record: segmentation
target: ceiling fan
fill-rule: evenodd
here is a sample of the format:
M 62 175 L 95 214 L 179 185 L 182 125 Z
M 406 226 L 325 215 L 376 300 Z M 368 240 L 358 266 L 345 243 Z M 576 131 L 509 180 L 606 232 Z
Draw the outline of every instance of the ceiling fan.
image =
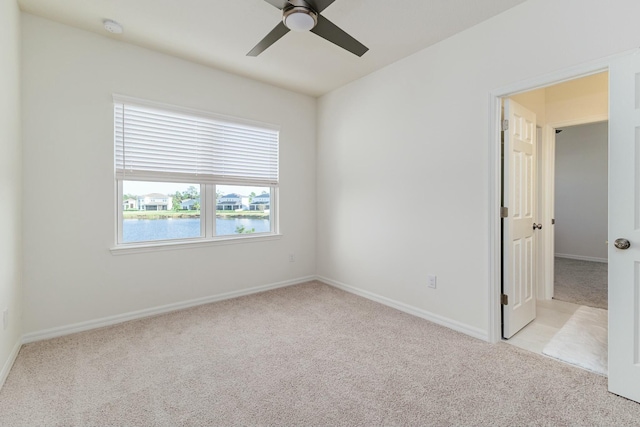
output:
M 283 12 L 283 17 L 281 22 L 246 55 L 249 56 L 257 56 L 291 30 L 296 31 L 310 31 L 344 49 L 360 57 L 369 49 L 320 14 L 324 10 L 336 0 L 264 0 Z

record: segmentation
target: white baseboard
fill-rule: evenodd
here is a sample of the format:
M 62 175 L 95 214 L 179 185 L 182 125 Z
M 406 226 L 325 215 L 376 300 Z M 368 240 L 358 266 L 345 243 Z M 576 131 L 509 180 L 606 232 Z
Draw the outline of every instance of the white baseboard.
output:
M 22 344 L 54 338 L 88 330 L 109 326 L 128 321 L 154 316 L 209 303 L 225 300 L 299 284 L 314 280 L 319 280 L 329 285 L 399 310 L 484 341 L 489 341 L 488 332 L 456 321 L 398 301 L 379 295 L 321 276 L 307 276 L 299 278 L 281 282 L 195 299 L 127 313 L 96 319 L 34 332 L 23 335 Z M 2 374 L 6 376 L 20 347 L 18 343 L 11 359 L 3 369 Z
M 556 253 L 554 256 L 556 257 L 563 258 L 578 260 L 595 262 L 608 263 L 608 259 L 606 258 L 592 257 L 577 255 L 567 254 L 560 254 Z
M 470 336 L 485 341 L 489 341 L 489 336 L 487 331 L 461 323 L 456 321 L 427 311 L 392 299 L 333 280 L 322 276 L 318 276 L 317 280 L 347 292 L 352 293 L 382 304 L 424 319 Z
M 0 372 L 0 388 L 1 390 L 16 359 L 22 344 L 21 340 L 18 339 L 14 347 L 7 360 L 2 368 Z
M 121 323 L 132 320 L 163 314 L 196 306 L 229 299 L 294 285 L 314 280 L 316 280 L 316 276 L 308 276 L 299 278 L 271 284 L 254 287 L 242 290 L 229 292 L 221 294 L 170 304 L 102 318 L 34 332 L 23 335 L 22 343 L 29 343 L 42 340 L 49 339 L 71 334 Z

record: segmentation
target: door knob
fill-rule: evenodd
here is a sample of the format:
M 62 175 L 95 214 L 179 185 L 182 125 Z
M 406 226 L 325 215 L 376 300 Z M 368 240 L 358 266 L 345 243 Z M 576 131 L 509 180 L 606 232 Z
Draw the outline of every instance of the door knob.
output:
M 542 224 L 537 224 L 533 223 L 533 230 L 535 231 L 537 229 L 542 229 Z
M 631 245 L 629 241 L 629 240 L 623 238 L 619 238 L 615 240 L 614 245 L 617 249 L 625 250 L 629 248 Z

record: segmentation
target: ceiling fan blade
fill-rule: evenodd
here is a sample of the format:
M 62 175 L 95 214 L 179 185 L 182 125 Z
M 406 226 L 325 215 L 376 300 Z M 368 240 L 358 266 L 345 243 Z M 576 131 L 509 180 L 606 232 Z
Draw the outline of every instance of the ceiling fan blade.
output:
M 360 57 L 369 50 L 368 48 L 349 35 L 326 18 L 321 15 L 318 15 L 318 21 L 316 26 L 310 31 Z
M 268 3 L 281 10 L 288 4 L 288 1 L 286 0 L 264 0 Z
M 321 12 L 333 3 L 336 0 L 305 0 L 315 11 L 319 13 Z
M 278 40 L 283 36 L 290 31 L 284 24 L 282 21 L 276 27 L 255 46 L 246 56 L 257 56 Z

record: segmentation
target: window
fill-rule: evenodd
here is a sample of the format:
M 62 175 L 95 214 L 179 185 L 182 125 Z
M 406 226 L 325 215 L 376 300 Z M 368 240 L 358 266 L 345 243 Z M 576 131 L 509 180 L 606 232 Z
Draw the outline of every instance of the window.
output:
M 114 100 L 115 132 L 115 175 L 118 191 L 117 246 L 136 246 L 149 244 L 210 241 L 260 236 L 277 234 L 275 215 L 277 206 L 279 133 L 275 127 L 186 109 L 115 96 Z

